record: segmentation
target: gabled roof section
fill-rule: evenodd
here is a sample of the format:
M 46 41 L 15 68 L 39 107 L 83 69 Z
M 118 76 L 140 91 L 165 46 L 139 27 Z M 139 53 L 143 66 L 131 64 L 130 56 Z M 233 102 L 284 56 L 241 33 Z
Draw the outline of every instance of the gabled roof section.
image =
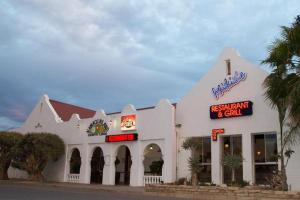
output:
M 80 118 L 83 119 L 87 118 L 91 118 L 95 115 L 96 111 L 89 109 L 81 107 L 66 103 L 51 99 L 49 99 L 50 102 L 55 111 L 60 118 L 64 121 L 68 121 L 74 113 L 75 114 L 79 114 Z M 154 106 L 150 106 L 152 107 L 147 107 L 135 109 L 138 111 L 150 109 L 154 109 L 156 107 Z M 120 114 L 122 112 L 111 112 L 106 114 L 108 115 Z M 174 108 L 176 109 L 176 103 L 173 103 Z
M 65 103 L 50 99 L 50 102 L 56 112 L 63 121 L 68 121 L 74 113 L 79 115 L 81 119 L 90 118 L 94 116 L 96 112 L 96 111 L 89 109 L 73 105 Z

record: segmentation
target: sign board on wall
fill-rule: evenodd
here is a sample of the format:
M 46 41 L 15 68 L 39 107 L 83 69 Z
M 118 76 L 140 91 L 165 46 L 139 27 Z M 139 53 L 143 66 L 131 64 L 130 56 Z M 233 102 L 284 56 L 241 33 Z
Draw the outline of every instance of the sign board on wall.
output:
M 105 139 L 106 142 L 115 142 L 130 141 L 136 141 L 138 138 L 138 134 L 136 133 L 130 133 L 128 134 L 112 135 L 107 135 Z
M 132 130 L 136 130 L 136 115 L 127 115 L 125 116 L 121 116 L 121 130 L 123 131 Z
M 228 103 L 226 104 L 214 105 L 210 106 L 210 118 L 213 119 L 220 119 L 225 118 L 238 117 L 252 115 L 253 111 L 252 107 L 253 103 L 250 101 L 243 101 L 241 102 Z
M 218 135 L 219 134 L 224 134 L 225 133 L 225 129 L 221 128 L 223 129 L 212 129 L 212 139 L 213 141 L 217 141 Z
M 225 92 L 227 92 L 233 87 L 238 84 L 242 81 L 244 81 L 247 77 L 247 73 L 241 72 L 239 72 L 235 71 L 234 75 L 226 78 L 225 77 L 224 81 L 217 86 L 212 88 L 212 92 L 215 97 L 217 100 L 222 96 L 223 96 Z
M 105 135 L 106 135 L 109 129 L 108 125 L 101 119 L 96 119 L 98 120 L 94 120 L 90 125 L 87 130 L 88 136 Z

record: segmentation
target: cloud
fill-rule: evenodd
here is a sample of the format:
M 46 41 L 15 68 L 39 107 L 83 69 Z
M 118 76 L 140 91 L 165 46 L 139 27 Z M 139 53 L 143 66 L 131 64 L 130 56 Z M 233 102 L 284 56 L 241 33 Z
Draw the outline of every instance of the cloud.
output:
M 42 1 L 32 0 L 5 0 L 0 2 L 0 71 L 0 117 L 9 119 L 16 123 L 22 122 L 30 112 L 41 95 L 47 93 L 52 98 L 96 109 L 103 108 L 108 112 L 121 110 L 124 105 L 131 103 L 138 107 L 155 105 L 160 98 L 169 98 L 173 101 L 179 100 L 214 63 L 218 55 L 224 47 L 229 46 L 236 48 L 242 56 L 257 64 L 266 56 L 266 48 L 280 33 L 279 26 L 289 24 L 298 13 L 300 6 L 297 0 L 285 1 L 250 1 L 246 2 L 236 1 L 198 1 L 122 0 L 118 1 L 102 0 L 46 0 Z

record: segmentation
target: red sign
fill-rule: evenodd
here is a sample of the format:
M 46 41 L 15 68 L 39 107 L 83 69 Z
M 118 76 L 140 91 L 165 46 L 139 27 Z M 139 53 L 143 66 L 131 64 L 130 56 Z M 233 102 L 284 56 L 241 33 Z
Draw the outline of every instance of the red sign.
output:
M 210 118 L 213 119 L 220 119 L 225 118 L 238 117 L 243 116 L 252 115 L 253 111 L 252 108 L 253 103 L 250 101 L 244 101 L 240 102 L 237 102 L 225 104 L 215 105 L 210 106 Z
M 212 139 L 213 141 L 217 141 L 217 135 L 220 134 L 224 134 L 225 132 L 225 130 L 223 129 L 212 129 Z
M 127 116 L 122 116 L 121 119 L 121 130 L 125 131 L 128 130 L 135 130 L 136 128 L 136 115 L 125 115 Z
M 130 133 L 128 134 L 112 135 L 107 135 L 105 139 L 106 142 L 115 142 L 130 141 L 136 141 L 138 138 L 138 134 L 136 133 Z

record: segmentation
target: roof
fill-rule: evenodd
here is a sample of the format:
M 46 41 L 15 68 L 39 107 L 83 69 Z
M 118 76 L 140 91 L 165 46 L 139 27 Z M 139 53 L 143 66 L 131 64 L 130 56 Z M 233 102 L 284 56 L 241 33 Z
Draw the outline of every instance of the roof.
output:
M 63 121 L 68 121 L 74 113 L 79 115 L 81 119 L 90 118 L 91 118 L 95 115 L 96 111 L 86 108 L 81 107 L 66 103 L 51 99 L 49 100 L 52 106 L 58 115 Z M 156 108 L 153 106 L 149 107 L 135 109 L 138 111 L 143 110 Z M 122 112 L 110 112 L 112 113 L 107 113 L 107 115 L 119 114 Z M 176 108 L 176 103 L 171 104 Z
M 65 103 L 50 99 L 50 102 L 56 112 L 63 121 L 68 121 L 74 113 L 79 115 L 81 119 L 94 117 L 93 116 L 95 115 L 96 111 L 89 109 L 77 106 L 70 104 Z

